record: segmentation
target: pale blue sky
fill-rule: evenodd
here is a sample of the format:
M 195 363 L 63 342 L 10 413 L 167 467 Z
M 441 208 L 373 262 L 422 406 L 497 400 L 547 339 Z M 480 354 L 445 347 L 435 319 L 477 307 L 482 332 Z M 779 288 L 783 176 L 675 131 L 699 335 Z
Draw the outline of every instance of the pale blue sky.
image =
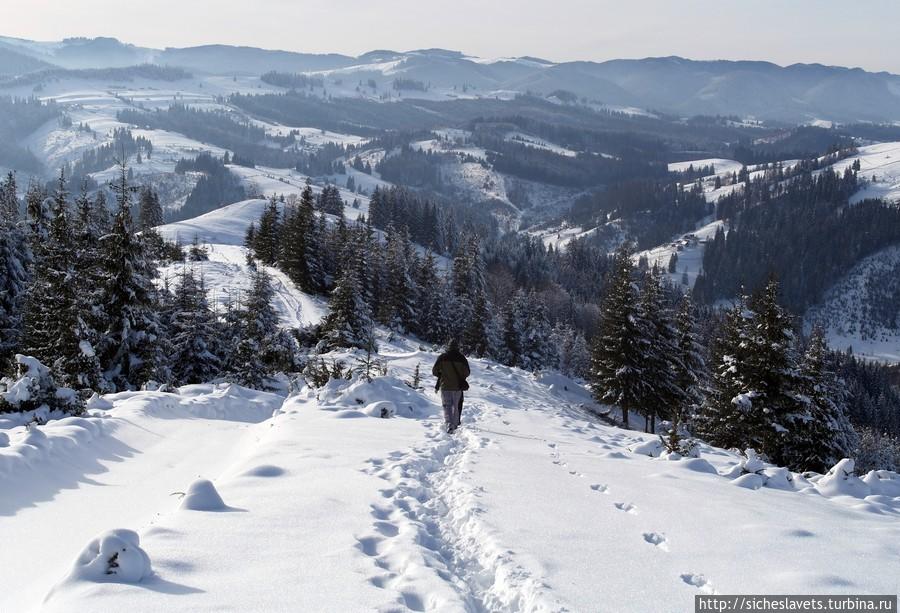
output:
M 311 52 L 339 52 L 355 55 L 375 48 L 402 50 L 426 47 L 444 47 L 482 56 L 534 55 L 557 61 L 579 59 L 603 60 L 612 58 L 676 55 L 699 59 L 762 59 L 779 63 L 816 62 L 900 73 L 900 0 L 617 0 L 225 0 L 26 0 L 0 0 L 3 17 L 0 34 L 52 41 L 67 36 L 112 36 L 147 47 L 184 46 L 208 43 L 228 43 Z

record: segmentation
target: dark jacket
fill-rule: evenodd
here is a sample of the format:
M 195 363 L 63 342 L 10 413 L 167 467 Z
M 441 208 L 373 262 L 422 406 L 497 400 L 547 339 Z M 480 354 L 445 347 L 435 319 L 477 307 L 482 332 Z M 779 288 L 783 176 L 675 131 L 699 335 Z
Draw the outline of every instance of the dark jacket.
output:
M 463 383 L 470 374 L 470 369 L 466 358 L 457 350 L 449 350 L 439 356 L 432 370 L 432 374 L 438 378 L 439 385 L 439 389 L 445 391 L 459 391 L 464 389 Z

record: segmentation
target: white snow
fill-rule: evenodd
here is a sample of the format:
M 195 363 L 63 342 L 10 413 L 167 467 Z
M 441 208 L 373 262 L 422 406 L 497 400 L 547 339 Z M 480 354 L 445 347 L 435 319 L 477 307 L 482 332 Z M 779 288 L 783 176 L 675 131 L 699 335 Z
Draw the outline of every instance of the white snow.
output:
M 714 220 L 700 225 L 697 230 L 685 234 L 666 244 L 634 254 L 632 259 L 637 263 L 642 257 L 646 257 L 649 267 L 656 265 L 669 276 L 670 280 L 675 284 L 682 284 L 686 275 L 688 287 L 693 287 L 698 275 L 702 271 L 703 253 L 706 243 L 714 238 L 718 230 L 726 227 L 722 220 Z M 668 273 L 668 264 L 673 253 L 677 254 L 677 264 L 675 273 Z
M 725 176 L 737 172 L 743 167 L 742 163 L 734 160 L 721 158 L 710 158 L 706 159 L 691 160 L 667 164 L 669 172 L 682 172 L 688 170 L 689 167 L 693 166 L 694 170 L 699 170 L 704 167 L 709 166 L 713 166 L 714 172 L 711 176 Z
M 699 459 L 657 453 L 659 438 L 606 425 L 590 414 L 597 409 L 580 385 L 557 375 L 539 376 L 473 359 L 472 389 L 467 393 L 462 429 L 452 437 L 443 432 L 438 401 L 426 377 L 423 392 L 406 386 L 417 363 L 425 372 L 435 356 L 402 343 L 383 347 L 390 375 L 370 382 L 335 381 L 320 391 L 307 389 L 286 400 L 233 387 L 192 386 L 178 396 L 149 392 L 112 395 L 113 409 L 82 420 L 106 424 L 101 436 L 32 461 L 28 470 L 1 473 L 3 490 L 16 493 L 0 515 L 0 561 L 7 570 L 0 578 L 0 609 L 20 611 L 37 605 L 60 579 L 44 611 L 106 610 L 115 611 L 307 610 L 654 611 L 690 609 L 696 593 L 896 593 L 899 587 L 900 479 L 884 471 L 859 478 L 845 461 L 827 475 L 809 479 L 734 453 L 699 444 Z M 116 527 L 134 530 L 153 564 L 138 584 L 73 582 L 64 571 L 94 537 Z M 230 506 L 223 512 L 182 511 L 174 492 L 218 491 Z M 62 426 L 52 423 L 40 429 L 56 439 Z M 66 531 L 47 530 L 65 517 Z M 15 428 L 12 450 L 23 448 Z M 195 485 L 198 473 L 211 484 Z M 212 413 L 197 412 L 200 400 Z
M 859 147 L 859 154 L 835 163 L 832 167 L 835 171 L 842 172 L 853 164 L 858 158 L 860 165 L 859 178 L 869 181 L 864 187 L 851 198 L 851 204 L 867 198 L 881 198 L 886 200 L 900 202 L 900 142 L 889 142 Z
M 897 273 L 900 269 L 900 245 L 885 249 L 862 260 L 826 292 L 821 302 L 808 310 L 804 319 L 804 327 L 808 333 L 815 324 L 822 327 L 830 347 L 839 350 L 851 348 L 858 357 L 893 363 L 900 363 L 900 309 L 896 314 L 894 327 L 873 320 L 869 306 L 874 297 L 873 293 L 888 289 L 891 284 L 898 285 Z

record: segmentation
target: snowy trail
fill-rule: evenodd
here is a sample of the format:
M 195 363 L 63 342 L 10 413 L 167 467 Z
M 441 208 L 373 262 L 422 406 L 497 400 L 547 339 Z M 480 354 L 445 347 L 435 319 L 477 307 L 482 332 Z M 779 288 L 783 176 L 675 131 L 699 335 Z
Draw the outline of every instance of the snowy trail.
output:
M 17 475 L 19 486 L 8 499 L 5 492 L 0 519 L 0 611 L 28 611 L 38 606 L 50 588 L 65 575 L 69 566 L 89 540 L 112 527 L 125 527 L 140 530 L 152 525 L 157 517 L 177 507 L 179 498 L 172 493 L 182 491 L 197 477 L 216 478 L 233 460 L 238 449 L 253 439 L 253 422 L 265 419 L 275 407 L 273 396 L 262 410 L 252 410 L 238 420 L 234 415 L 217 419 L 216 410 L 203 410 L 203 398 L 181 398 L 161 394 L 126 398 L 100 420 L 104 432 L 83 449 L 65 448 L 57 440 L 43 464 L 34 466 L 42 471 L 31 484 L 26 473 Z M 6 489 L 0 473 L 0 489 Z
M 70 584 L 55 592 L 44 611 L 166 611 L 170 613 L 237 610 L 493 612 L 654 611 L 690 610 L 697 593 L 896 593 L 900 588 L 900 487 L 864 497 L 838 494 L 776 479 L 757 489 L 746 489 L 733 475 L 741 456 L 703 445 L 700 458 L 665 459 L 644 454 L 655 438 L 602 423 L 594 414 L 589 394 L 568 379 L 554 374 L 536 375 L 474 359 L 462 429 L 452 436 L 443 432 L 437 395 L 408 388 L 412 371 L 435 358 L 403 341 L 381 355 L 389 361 L 390 375 L 370 383 L 334 381 L 321 390 L 307 389 L 287 399 L 274 416 L 239 432 L 233 428 L 209 434 L 225 439 L 184 462 L 207 462 L 203 477 L 212 478 L 229 512 L 202 512 L 179 509 L 168 493 L 183 490 L 199 471 L 169 465 L 187 439 L 200 436 L 198 426 L 171 419 L 172 448 L 141 446 L 142 456 L 124 460 L 116 470 L 145 481 L 121 490 L 144 501 L 142 512 L 99 511 L 102 516 L 64 543 L 77 550 L 99 533 L 114 528 L 137 528 L 155 574 L 136 585 L 109 583 Z M 59 495 L 44 520 L 52 525 L 62 516 L 79 520 L 93 511 Z M 44 572 L 40 582 L 52 584 L 72 558 L 52 540 L 45 541 L 55 572 Z M 99 487 L 78 488 L 92 504 L 112 504 Z M 9 556 L 35 551 L 21 536 Z M 397 413 L 393 419 L 377 419 L 386 402 Z M 28 572 L 37 573 L 49 562 L 38 555 Z M 140 465 L 164 476 L 138 475 Z

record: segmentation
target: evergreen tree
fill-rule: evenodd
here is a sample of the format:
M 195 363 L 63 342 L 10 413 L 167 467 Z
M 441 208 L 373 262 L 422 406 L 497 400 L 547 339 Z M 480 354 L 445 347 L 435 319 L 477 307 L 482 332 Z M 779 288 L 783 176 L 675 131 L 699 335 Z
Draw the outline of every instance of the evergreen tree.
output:
M 92 305 L 80 291 L 86 288 L 83 280 L 78 277 L 74 262 L 75 240 L 69 220 L 68 199 L 65 176 L 61 172 L 53 199 L 52 214 L 47 238 L 41 245 L 31 281 L 27 292 L 23 328 L 23 345 L 25 353 L 51 366 L 55 379 L 64 385 L 77 389 L 87 388 L 100 389 L 100 366 L 94 348 L 97 337 L 91 323 Z
M 338 281 L 331 295 L 330 311 L 323 321 L 322 328 L 325 349 L 333 349 L 347 347 L 354 347 L 365 348 L 373 325 L 369 307 L 363 298 L 356 270 L 348 267 Z
M 644 377 L 644 361 L 647 351 L 647 343 L 638 309 L 638 290 L 632 279 L 633 266 L 628 250 L 624 248 L 617 251 L 608 282 L 606 297 L 601 307 L 599 328 L 594 340 L 592 351 L 591 379 L 595 396 L 598 401 L 617 405 L 622 411 L 624 427 L 629 427 L 629 411 L 641 408 L 640 402 L 652 395 L 651 382 Z
M 809 414 L 806 420 L 799 423 L 799 431 L 790 451 L 792 465 L 824 473 L 841 459 L 850 456 L 857 443 L 855 433 L 847 417 L 846 405 L 848 396 L 844 383 L 837 376 L 821 328 L 814 328 L 802 364 L 802 371 L 805 385 L 804 394 Z
M 153 372 L 160 332 L 155 301 L 155 291 L 150 280 L 156 270 L 147 258 L 144 244 L 134 232 L 132 225 L 131 200 L 132 189 L 128 182 L 126 165 L 122 162 L 119 169 L 119 178 L 113 186 L 116 195 L 117 209 L 110 232 L 101 240 L 101 291 L 99 304 L 104 310 L 102 317 L 104 324 L 98 353 L 107 379 L 118 390 L 136 389 L 149 379 Z
M 417 304 L 418 310 L 418 319 L 415 331 L 422 339 L 434 343 L 444 342 L 450 334 L 449 314 L 451 302 L 450 293 L 442 276 L 438 273 L 436 261 L 432 253 L 428 251 L 422 259 L 416 272 L 416 284 L 419 289 Z
M 0 196 L 4 200 L 0 209 L 0 369 L 5 369 L 9 365 L 20 341 L 22 309 L 22 304 L 28 282 L 31 257 L 26 234 L 21 223 L 14 175 L 10 173 L 0 189 Z
M 141 231 L 147 231 L 163 225 L 163 210 L 157 193 L 147 185 L 141 188 L 139 196 L 139 217 L 138 226 Z
M 799 467 L 793 460 L 792 450 L 800 441 L 805 422 L 810 418 L 805 399 L 802 394 L 803 382 L 794 345 L 794 338 L 789 315 L 778 303 L 778 282 L 771 280 L 746 303 L 746 308 L 738 307 L 728 316 L 722 347 L 717 351 L 714 381 L 714 391 L 704 409 L 702 428 L 712 443 L 724 447 L 754 448 L 778 464 Z
M 387 232 L 385 254 L 385 299 L 381 302 L 380 319 L 387 327 L 403 332 L 413 329 L 417 323 L 418 316 L 416 299 L 417 289 L 410 271 L 417 264 L 410 253 L 404 247 L 405 242 L 403 236 L 390 225 Z
M 269 275 L 261 269 L 255 269 L 252 274 L 252 286 L 236 316 L 238 328 L 238 340 L 229 369 L 237 381 L 243 385 L 258 388 L 266 387 L 268 377 L 280 371 L 290 371 L 294 366 L 295 345 L 289 335 L 280 328 L 277 315 L 272 304 L 274 293 Z
M 675 382 L 682 393 L 676 402 L 672 404 L 670 414 L 671 426 L 667 444 L 670 451 L 680 451 L 680 430 L 692 421 L 700 406 L 703 399 L 703 386 L 706 379 L 704 354 L 702 345 L 697 335 L 692 302 L 688 296 L 683 296 L 675 322 L 675 345 L 679 358 L 675 363 Z
M 214 314 L 210 308 L 202 278 L 198 279 L 193 270 L 185 267 L 180 274 L 180 281 L 173 300 L 173 313 L 168 326 L 168 337 L 171 349 L 172 376 L 177 385 L 193 384 L 209 382 L 220 374 L 222 365 L 218 345 L 220 330 Z
M 260 219 L 259 225 L 253 237 L 253 251 L 256 257 L 264 264 L 272 266 L 278 261 L 280 253 L 281 216 L 278 209 L 278 201 L 273 194 Z
M 639 310 L 640 328 L 643 338 L 641 343 L 646 352 L 643 362 L 644 379 L 650 383 L 649 388 L 644 388 L 645 393 L 639 400 L 641 410 L 645 418 L 646 431 L 655 432 L 656 419 L 669 417 L 672 407 L 683 403 L 685 394 L 678 384 L 677 375 L 682 366 L 676 342 L 676 332 L 670 312 L 666 305 L 658 269 L 654 267 L 645 277 Z
M 310 293 L 316 293 L 322 290 L 324 285 L 319 235 L 315 215 L 311 185 L 307 183 L 296 206 L 286 213 L 282 232 L 280 266 L 292 281 L 296 283 L 301 290 Z M 265 214 L 257 234 L 262 235 L 264 231 Z

